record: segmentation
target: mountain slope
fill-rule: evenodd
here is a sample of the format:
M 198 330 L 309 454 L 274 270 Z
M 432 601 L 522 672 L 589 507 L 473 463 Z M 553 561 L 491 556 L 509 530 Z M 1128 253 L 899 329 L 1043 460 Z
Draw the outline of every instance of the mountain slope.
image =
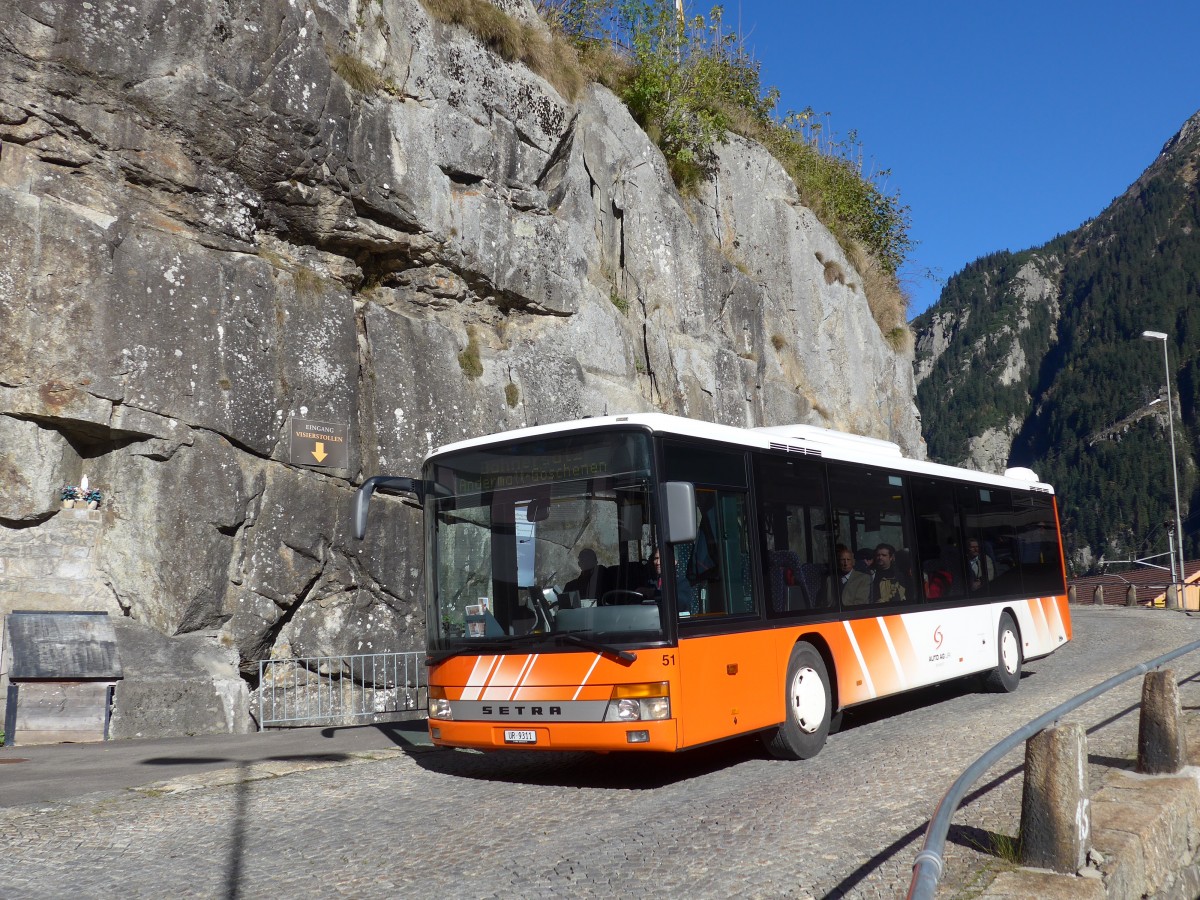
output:
M 1185 539 L 1189 557 L 1196 553 L 1200 519 L 1186 521 L 1196 482 L 1197 350 L 1200 345 L 1200 112 L 1191 118 L 1138 180 L 1095 219 L 1041 247 L 1016 253 L 1000 252 L 976 261 L 950 280 L 938 303 L 916 320 L 918 396 L 930 458 L 995 470 L 1011 465 L 1028 465 L 1057 487 L 1069 555 L 1078 570 L 1090 569 L 1099 558 L 1126 559 L 1163 551 L 1173 499 L 1167 427 L 1164 368 L 1160 347 L 1137 340 L 1143 329 L 1168 333 L 1172 389 L 1178 388 L 1175 434 L 1179 451 Z

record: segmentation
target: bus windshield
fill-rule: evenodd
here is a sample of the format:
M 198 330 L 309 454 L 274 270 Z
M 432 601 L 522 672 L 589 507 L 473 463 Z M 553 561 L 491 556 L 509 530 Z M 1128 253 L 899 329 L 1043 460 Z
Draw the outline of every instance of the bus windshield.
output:
M 430 650 L 451 650 L 563 641 L 562 635 L 608 643 L 655 642 L 663 639 L 663 610 L 649 435 L 643 432 L 606 432 L 554 438 L 465 451 L 433 461 L 430 474 L 434 485 L 429 522 L 432 564 L 428 614 Z

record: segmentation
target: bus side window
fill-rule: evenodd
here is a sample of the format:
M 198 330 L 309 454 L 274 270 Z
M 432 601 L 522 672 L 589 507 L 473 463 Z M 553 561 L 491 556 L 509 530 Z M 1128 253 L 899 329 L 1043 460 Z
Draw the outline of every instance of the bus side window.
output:
M 748 501 L 745 453 L 712 449 L 682 442 L 664 441 L 665 480 L 691 481 L 695 486 L 697 523 L 697 536 L 694 542 L 674 545 L 676 599 L 680 617 L 739 615 L 755 612 L 749 535 L 747 531 Z
M 1060 595 L 1065 592 L 1062 558 L 1059 547 L 1052 498 L 1048 495 L 1031 493 L 1022 495 L 1014 492 L 1013 503 L 1016 516 L 1020 551 L 1019 555 L 1024 594 L 1031 596 L 1045 596 Z
M 959 499 L 964 518 L 966 571 L 968 591 L 973 596 L 994 596 L 1019 595 L 1022 591 L 1019 553 L 1016 530 L 1016 522 L 1009 489 L 963 485 L 960 489 Z
M 961 521 L 955 501 L 953 487 L 949 482 L 914 478 L 910 485 L 913 501 L 918 559 L 917 570 L 927 600 L 934 600 L 965 597 L 967 590 L 964 572 L 964 558 L 960 544 L 961 534 Z
M 831 564 L 830 535 L 822 465 L 813 460 L 760 457 L 756 462 L 755 474 L 760 514 L 760 540 L 768 616 L 792 616 L 805 613 L 826 612 L 837 605 L 837 588 Z
M 906 478 L 892 472 L 831 463 L 828 469 L 837 543 L 859 553 L 865 549 L 871 553 L 869 605 L 889 607 L 920 602 L 922 597 L 913 569 L 912 530 L 908 520 Z
M 681 614 L 698 615 L 720 615 L 749 613 L 754 611 L 748 537 L 746 529 L 747 506 L 745 493 L 698 487 L 696 491 L 698 527 L 696 540 L 690 544 L 676 546 L 676 593 L 679 600 Z

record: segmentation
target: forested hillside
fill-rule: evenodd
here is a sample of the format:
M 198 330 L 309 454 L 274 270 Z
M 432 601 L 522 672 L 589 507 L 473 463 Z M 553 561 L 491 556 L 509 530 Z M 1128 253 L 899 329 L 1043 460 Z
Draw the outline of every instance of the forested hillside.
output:
M 931 459 L 1001 469 L 1006 465 L 1029 466 L 1057 487 L 1068 554 L 1078 572 L 1093 569 L 1099 559 L 1128 559 L 1166 550 L 1165 526 L 1173 505 L 1162 344 L 1138 339 L 1144 329 L 1167 332 L 1172 384 L 1186 550 L 1190 558 L 1200 550 L 1200 508 L 1196 503 L 1197 405 L 1200 382 L 1200 202 L 1196 181 L 1200 160 L 1200 116 L 1195 115 L 1140 178 L 1099 217 L 1041 247 L 1017 253 L 1000 252 L 976 261 L 950 280 L 938 303 L 916 320 L 918 397 Z

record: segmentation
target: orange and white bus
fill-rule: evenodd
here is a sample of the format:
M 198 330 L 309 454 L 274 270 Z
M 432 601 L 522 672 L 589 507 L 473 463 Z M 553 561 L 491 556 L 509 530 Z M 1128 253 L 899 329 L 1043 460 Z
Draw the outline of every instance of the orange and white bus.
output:
M 426 459 L 420 478 L 374 477 L 362 485 L 356 498 L 355 529 L 361 538 L 374 489 L 416 493 L 424 508 L 430 735 L 436 745 L 489 749 L 678 751 L 749 733 L 760 733 L 771 753 L 782 758 L 808 758 L 819 752 L 840 710 L 903 691 L 980 672 L 998 691 L 1016 689 L 1023 661 L 1050 653 L 1072 637 L 1054 491 L 1024 468 L 998 476 L 904 458 L 895 444 L 807 426 L 741 429 L 659 414 L 629 414 L 522 429 L 442 446 Z

